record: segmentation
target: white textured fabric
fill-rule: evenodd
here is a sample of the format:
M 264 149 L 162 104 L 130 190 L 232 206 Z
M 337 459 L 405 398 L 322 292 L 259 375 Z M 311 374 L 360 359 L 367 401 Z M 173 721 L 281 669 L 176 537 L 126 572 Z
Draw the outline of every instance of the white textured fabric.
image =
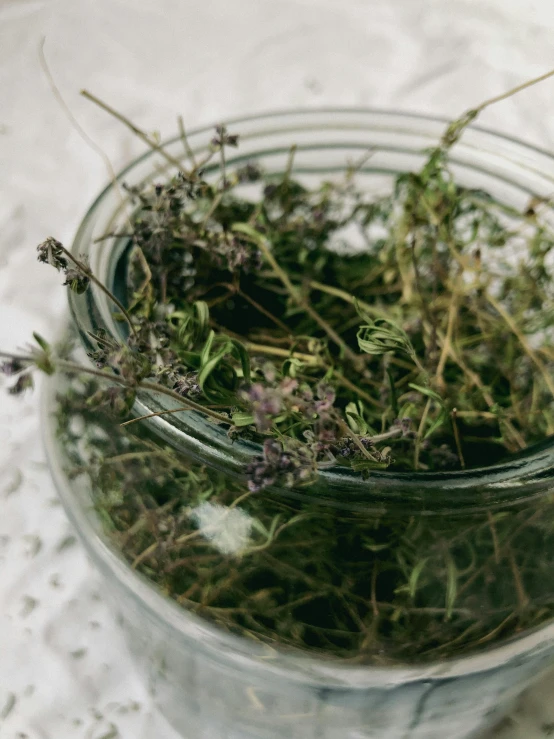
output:
M 56 102 L 37 60 L 40 38 L 46 36 L 46 51 L 53 74 L 74 115 L 119 169 L 142 149 L 130 133 L 77 95 L 86 86 L 149 130 L 159 130 L 163 136 L 174 133 L 176 114 L 182 113 L 189 127 L 255 112 L 295 106 L 365 105 L 453 115 L 554 65 L 554 3 L 550 0 L 206 0 L 0 0 L 0 346 L 14 350 L 35 330 L 51 336 L 66 307 L 56 274 L 35 262 L 34 246 L 49 234 L 69 243 L 80 219 L 107 177 L 102 159 L 83 142 Z M 113 618 L 103 603 L 101 586 L 72 533 L 45 468 L 39 433 L 36 395 L 17 400 L 0 395 L 0 738 L 5 739 L 176 739 L 175 734 L 154 711 L 143 686 L 137 681 Z M 554 80 L 485 112 L 481 123 L 554 150 Z M 503 739 L 538 738 L 554 733 L 554 679 L 536 688 L 496 734 Z

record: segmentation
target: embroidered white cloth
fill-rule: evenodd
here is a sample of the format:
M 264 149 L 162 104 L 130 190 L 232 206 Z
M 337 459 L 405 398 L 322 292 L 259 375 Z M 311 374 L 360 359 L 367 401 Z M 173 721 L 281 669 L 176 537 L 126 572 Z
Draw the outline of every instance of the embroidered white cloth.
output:
M 34 246 L 49 234 L 69 243 L 83 214 L 108 177 L 103 162 L 74 129 L 54 97 L 37 59 L 42 36 L 52 73 L 74 116 L 119 169 L 142 149 L 131 133 L 79 96 L 79 88 L 89 88 L 148 129 L 172 135 L 179 112 L 189 127 L 250 113 L 298 106 L 351 105 L 395 108 L 452 116 L 554 65 L 554 3 L 550 0 L 263 0 L 182 2 L 171 0 L 0 0 L 0 346 L 14 350 L 35 330 L 50 337 L 66 306 L 56 273 L 36 263 Z M 4 739 L 178 739 L 153 708 L 144 687 L 137 681 L 113 617 L 102 600 L 102 586 L 75 539 L 48 476 L 40 441 L 36 394 L 17 400 L 0 394 L 0 736 Z M 554 80 L 486 111 L 481 123 L 554 151 Z M 554 678 L 535 689 L 496 734 L 503 739 L 532 739 L 554 734 Z

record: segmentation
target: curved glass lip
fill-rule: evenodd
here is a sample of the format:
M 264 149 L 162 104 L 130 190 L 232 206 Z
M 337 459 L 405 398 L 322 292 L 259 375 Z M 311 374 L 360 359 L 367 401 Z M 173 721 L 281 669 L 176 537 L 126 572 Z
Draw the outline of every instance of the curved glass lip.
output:
M 361 490 L 374 483 L 387 488 L 394 488 L 404 495 L 417 494 L 423 484 L 428 492 L 451 491 L 457 493 L 474 491 L 480 485 L 496 493 L 495 503 L 516 503 L 531 497 L 525 487 L 528 482 L 541 482 L 549 474 L 554 475 L 554 435 L 501 462 L 482 467 L 446 472 L 418 472 L 372 471 L 362 480 L 362 476 L 345 467 L 331 468 L 320 471 L 319 477 L 330 482 L 330 487 L 359 484 Z M 445 117 L 392 109 L 376 109 L 368 107 L 325 107 L 281 109 L 224 119 L 226 126 L 299 117 L 314 118 L 314 130 L 317 130 L 317 116 L 327 115 L 340 117 L 351 115 L 396 119 L 408 125 L 410 121 L 447 126 L 452 120 Z M 545 157 L 551 164 L 554 172 L 554 153 L 518 138 L 481 126 L 471 124 L 466 133 L 472 132 L 515 146 L 525 152 Z M 234 441 L 231 446 L 224 431 L 210 423 L 213 434 L 209 441 L 232 454 L 240 449 L 243 455 L 250 458 L 261 450 L 261 445 L 251 442 Z M 85 223 L 94 217 L 95 208 L 112 192 L 113 182 L 109 182 L 95 199 L 82 220 L 74 241 L 74 250 Z M 149 149 L 132 161 L 117 174 L 116 179 L 120 183 L 132 169 L 156 155 L 156 150 Z M 172 416 L 151 419 L 152 425 L 160 432 L 170 436 L 174 425 Z M 214 124 L 193 128 L 188 133 L 189 138 L 213 131 Z M 67 290 L 74 318 L 76 313 L 73 307 L 83 297 Z M 208 422 L 196 412 L 189 412 L 191 417 L 198 416 L 199 428 L 206 428 Z M 173 145 L 180 140 L 179 135 L 162 142 L 161 147 Z M 142 404 L 139 400 L 140 416 L 150 412 L 151 406 Z M 424 131 L 403 129 L 402 133 L 425 135 Z M 540 174 L 552 181 L 554 190 L 554 177 L 540 170 Z M 456 508 L 468 510 L 461 497 Z M 321 502 L 332 503 L 331 498 L 323 496 Z M 325 143 L 319 143 L 318 148 L 325 148 Z M 355 495 L 352 508 L 356 508 Z M 368 121 L 368 133 L 372 127 Z
M 374 108 L 361 106 L 343 107 L 323 106 L 306 108 L 283 108 L 224 119 L 225 125 L 229 125 L 293 116 L 338 115 L 359 114 L 385 117 L 386 116 L 423 121 L 433 124 L 439 123 L 446 126 L 453 120 L 444 116 L 428 114 L 391 108 Z M 468 126 L 468 130 L 475 131 L 512 144 L 550 159 L 554 166 L 554 153 L 535 144 L 530 143 L 518 137 L 496 131 L 490 128 L 473 123 Z M 156 152 L 148 148 L 144 153 L 135 158 L 116 174 L 116 180 L 120 181 L 135 166 L 153 156 Z M 113 181 L 106 185 L 92 202 L 83 218 L 84 222 L 94 210 L 96 206 L 111 190 L 113 186 Z M 214 123 L 193 128 L 188 133 L 189 137 L 214 130 Z M 179 140 L 179 136 L 175 136 L 161 142 L 161 148 Z M 554 184 L 554 175 L 552 179 Z

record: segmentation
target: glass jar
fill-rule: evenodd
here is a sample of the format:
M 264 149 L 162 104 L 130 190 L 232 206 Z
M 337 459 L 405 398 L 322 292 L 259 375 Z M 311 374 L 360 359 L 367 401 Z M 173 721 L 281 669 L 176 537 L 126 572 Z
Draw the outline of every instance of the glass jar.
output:
M 477 735 L 500 718 L 524 689 L 554 662 L 554 445 L 551 439 L 498 465 L 451 473 L 374 472 L 365 477 L 344 466 L 321 470 L 314 486 L 300 490 L 271 489 L 245 495 L 244 470 L 261 451 L 255 442 L 229 436 L 227 429 L 194 412 L 159 415 L 140 422 L 144 454 L 169 454 L 181 487 L 183 513 L 195 531 L 180 540 L 179 558 L 170 577 L 183 577 L 181 605 L 164 595 L 163 583 L 154 586 L 144 565 L 156 547 L 129 561 L 114 544 L 113 526 L 101 513 L 107 490 L 97 490 L 98 478 L 88 474 L 94 447 L 116 446 L 118 465 L 142 458 L 120 429 L 87 418 L 85 410 L 60 401 L 74 390 L 75 380 L 58 377 L 48 380 L 44 397 L 44 436 L 52 472 L 64 505 L 113 598 L 138 668 L 145 674 L 162 712 L 187 739 L 458 739 Z M 360 110 L 326 110 L 261 116 L 228 123 L 241 137 L 239 150 L 228 162 L 229 168 L 257 160 L 268 173 L 284 172 L 292 143 L 297 146 L 293 173 L 311 186 L 344 172 L 345 164 L 365 158 L 357 173 L 358 185 L 375 194 L 389 188 L 396 174 L 417 169 L 443 132 L 446 122 L 418 116 Z M 549 196 L 553 189 L 552 156 L 517 141 L 472 127 L 451 153 L 451 168 L 459 184 L 487 191 L 498 202 L 522 211 L 531 197 Z M 97 241 L 104 234 L 124 232 L 130 206 L 120 185 L 139 186 L 170 175 L 173 170 L 154 151 L 133 162 L 95 201 L 79 230 L 72 250 L 89 258 L 93 273 L 118 294 L 126 268 L 127 238 Z M 192 599 L 195 583 L 221 567 L 245 590 L 248 603 L 273 602 L 272 620 L 249 621 L 250 613 L 230 628 L 225 593 L 210 594 L 208 602 Z M 82 295 L 70 294 L 72 325 L 87 352 L 95 348 L 91 335 L 101 329 L 116 337 L 122 332 L 104 293 L 94 287 Z M 139 416 L 175 408 L 173 399 L 143 392 L 132 410 Z M 399 552 L 394 570 L 380 571 L 385 549 L 399 545 L 408 534 L 420 549 Z M 342 571 L 323 569 L 305 551 L 340 551 Z M 204 128 L 189 135 L 189 145 L 200 160 L 213 132 Z M 228 486 L 228 508 L 210 507 L 208 484 Z M 300 545 L 286 536 L 299 519 L 311 522 Z M 343 629 L 322 626 L 322 612 L 341 610 Z M 381 617 L 391 591 L 403 597 L 383 627 Z M 176 159 L 184 158 L 183 142 L 176 138 L 164 147 Z M 155 505 L 168 504 L 167 471 L 155 468 L 165 492 Z M 145 480 L 135 469 L 138 500 L 155 478 Z M 529 540 L 541 551 L 540 561 L 530 561 Z M 280 579 L 276 583 L 271 561 L 280 563 Z M 189 473 L 207 475 L 196 487 Z M 413 643 L 402 641 L 401 629 L 408 629 Z M 151 506 L 145 520 L 158 522 Z M 217 164 L 207 167 L 206 178 L 216 173 Z M 350 639 L 353 632 L 360 635 L 353 648 Z M 141 529 L 137 518 L 128 529 Z M 465 593 L 462 608 L 456 598 Z

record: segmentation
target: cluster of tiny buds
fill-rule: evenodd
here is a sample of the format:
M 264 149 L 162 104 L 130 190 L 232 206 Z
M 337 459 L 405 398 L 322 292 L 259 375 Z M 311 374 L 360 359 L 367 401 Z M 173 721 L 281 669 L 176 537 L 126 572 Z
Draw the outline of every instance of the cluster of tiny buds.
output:
M 67 251 L 60 242 L 52 237 L 48 237 L 45 241 L 38 245 L 37 249 L 39 262 L 49 264 L 59 271 L 64 272 L 66 278 L 64 284 L 70 287 L 71 290 L 79 294 L 84 293 L 90 284 L 90 278 L 86 260 L 82 259 L 80 262 L 74 261 L 70 264 Z

